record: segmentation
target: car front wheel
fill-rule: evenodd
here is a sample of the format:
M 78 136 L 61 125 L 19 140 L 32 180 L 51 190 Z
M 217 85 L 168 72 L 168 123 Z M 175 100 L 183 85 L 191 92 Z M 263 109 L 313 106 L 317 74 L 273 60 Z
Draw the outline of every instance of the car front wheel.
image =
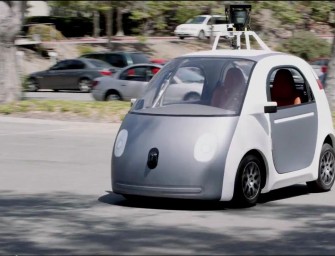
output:
M 255 205 L 257 201 L 261 191 L 261 185 L 262 177 L 261 172 L 262 164 L 256 156 L 252 155 L 246 155 L 242 160 L 239 165 L 236 178 L 235 185 L 233 201 L 237 206 L 247 207 Z
M 321 151 L 319 163 L 318 178 L 317 180 L 311 182 L 307 182 L 307 186 L 313 191 L 318 192 L 322 192 L 329 191 L 333 185 L 334 184 L 335 176 L 334 168 L 335 160 L 335 153 L 333 147 L 328 144 L 324 144 Z
M 205 34 L 203 30 L 201 30 L 198 35 L 198 38 L 201 40 L 205 39 Z
M 29 78 L 27 82 L 27 90 L 31 92 L 35 92 L 39 90 L 39 86 L 37 80 L 34 78 Z

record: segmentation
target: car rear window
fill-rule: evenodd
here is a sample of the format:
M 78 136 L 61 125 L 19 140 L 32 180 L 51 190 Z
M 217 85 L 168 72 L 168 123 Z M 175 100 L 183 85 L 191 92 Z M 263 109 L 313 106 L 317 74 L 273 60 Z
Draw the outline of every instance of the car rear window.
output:
M 150 63 L 150 61 L 144 54 L 138 53 L 132 53 L 130 54 L 134 64 L 146 63 Z

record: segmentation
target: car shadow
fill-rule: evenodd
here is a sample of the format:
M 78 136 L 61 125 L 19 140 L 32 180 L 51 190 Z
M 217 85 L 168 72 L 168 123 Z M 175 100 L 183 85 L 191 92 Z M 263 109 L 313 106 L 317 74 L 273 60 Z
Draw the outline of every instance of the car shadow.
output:
M 179 199 L 153 198 L 139 198 L 130 200 L 120 195 L 116 194 L 111 191 L 106 191 L 106 194 L 98 198 L 98 201 L 107 204 L 121 206 L 125 207 L 140 208 L 152 209 L 169 210 L 180 210 L 203 211 L 209 211 L 235 209 L 245 208 L 237 205 L 231 202 L 209 201 L 201 200 Z M 263 205 L 267 203 L 286 199 L 305 195 L 309 193 L 308 189 L 306 185 L 299 184 L 271 191 L 269 193 L 261 194 L 258 201 L 258 205 Z

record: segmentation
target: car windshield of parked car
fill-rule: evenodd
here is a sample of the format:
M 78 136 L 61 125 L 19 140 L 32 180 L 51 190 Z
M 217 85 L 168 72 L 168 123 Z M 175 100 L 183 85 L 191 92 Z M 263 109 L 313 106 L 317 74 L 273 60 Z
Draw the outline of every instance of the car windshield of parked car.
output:
M 194 18 L 187 21 L 186 24 L 202 24 L 206 18 L 207 17 L 202 16 L 198 16 Z
M 172 60 L 157 73 L 150 82 L 143 96 L 135 102 L 131 110 L 132 112 L 151 113 L 156 113 L 176 115 L 238 115 L 240 113 L 246 92 L 249 78 L 252 72 L 255 61 L 237 58 L 217 57 L 184 57 Z
M 95 67 L 100 68 L 111 68 L 112 66 L 108 63 L 100 60 L 92 59 L 87 59 L 88 62 Z

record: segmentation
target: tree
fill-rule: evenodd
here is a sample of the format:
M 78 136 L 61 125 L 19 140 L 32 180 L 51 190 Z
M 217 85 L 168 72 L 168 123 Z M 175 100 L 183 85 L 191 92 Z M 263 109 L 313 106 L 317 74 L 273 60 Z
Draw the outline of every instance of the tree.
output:
M 19 70 L 16 55 L 15 39 L 17 34 L 20 32 L 23 20 L 24 12 L 27 5 L 27 1 L 0 1 L 0 103 L 4 103 L 13 102 L 19 100 L 21 96 L 22 87 L 21 86 L 21 82 L 18 70 Z

